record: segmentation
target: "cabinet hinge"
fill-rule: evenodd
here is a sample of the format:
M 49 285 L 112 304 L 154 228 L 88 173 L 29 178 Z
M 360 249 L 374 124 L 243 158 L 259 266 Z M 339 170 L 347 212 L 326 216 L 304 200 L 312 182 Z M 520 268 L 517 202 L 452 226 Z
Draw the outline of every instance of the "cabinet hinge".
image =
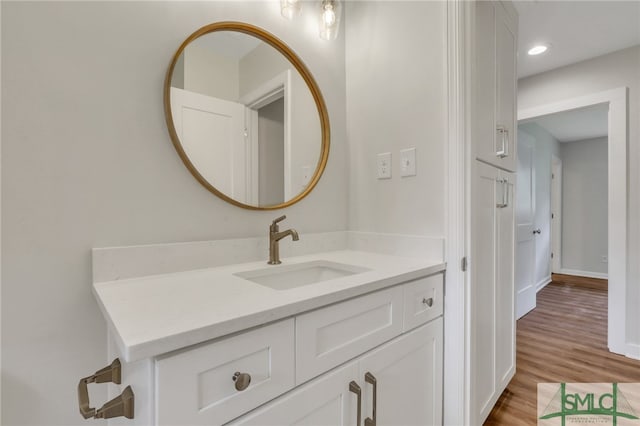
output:
M 461 270 L 463 271 L 467 271 L 468 261 L 466 256 L 461 259 Z
M 553 260 L 554 256 L 554 253 L 551 253 L 551 257 Z

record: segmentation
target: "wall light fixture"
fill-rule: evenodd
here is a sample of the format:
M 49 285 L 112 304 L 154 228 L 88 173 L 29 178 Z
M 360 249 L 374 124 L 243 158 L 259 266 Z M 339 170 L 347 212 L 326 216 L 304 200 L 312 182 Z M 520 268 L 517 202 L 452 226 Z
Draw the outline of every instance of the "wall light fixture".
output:
M 337 36 L 340 24 L 341 10 L 341 4 L 339 0 L 322 0 L 321 5 L 321 11 L 319 29 L 320 27 L 319 33 L 321 39 L 328 40 L 335 40 Z
M 300 14 L 301 6 L 301 2 L 298 0 L 281 0 L 281 13 L 284 18 L 291 20 L 296 16 Z

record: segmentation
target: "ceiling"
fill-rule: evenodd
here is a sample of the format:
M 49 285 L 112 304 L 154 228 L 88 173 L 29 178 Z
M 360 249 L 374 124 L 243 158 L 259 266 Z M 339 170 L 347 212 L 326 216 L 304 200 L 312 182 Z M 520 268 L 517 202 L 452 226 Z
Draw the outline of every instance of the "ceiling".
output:
M 519 14 L 518 77 L 521 78 L 595 57 L 618 50 L 640 44 L 640 0 L 622 1 L 573 1 L 553 0 L 545 1 L 515 0 L 514 4 Z M 552 46 L 545 54 L 530 57 L 526 52 L 536 43 L 548 43 Z
M 565 111 L 541 117 L 527 122 L 532 122 L 537 124 L 544 128 L 560 142 L 571 142 L 608 136 L 608 104 L 601 104 L 573 110 Z

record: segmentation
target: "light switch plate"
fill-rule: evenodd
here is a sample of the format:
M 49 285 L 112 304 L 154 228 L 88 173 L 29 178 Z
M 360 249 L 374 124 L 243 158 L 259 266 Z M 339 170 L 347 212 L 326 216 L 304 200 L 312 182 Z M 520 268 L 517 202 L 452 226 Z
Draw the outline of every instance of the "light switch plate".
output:
M 416 148 L 409 148 L 400 151 L 401 175 L 403 177 L 416 176 Z
M 391 152 L 385 153 L 379 153 L 377 156 L 377 179 L 391 179 Z

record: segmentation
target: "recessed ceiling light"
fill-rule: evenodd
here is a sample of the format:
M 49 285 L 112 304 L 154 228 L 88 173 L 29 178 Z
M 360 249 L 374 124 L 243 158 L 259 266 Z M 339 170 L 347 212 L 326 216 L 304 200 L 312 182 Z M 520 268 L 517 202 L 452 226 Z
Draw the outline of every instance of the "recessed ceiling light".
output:
M 532 48 L 528 50 L 528 55 L 538 55 L 543 53 L 547 51 L 549 47 L 548 45 L 544 45 L 540 44 L 541 45 L 536 45 L 532 47 Z

